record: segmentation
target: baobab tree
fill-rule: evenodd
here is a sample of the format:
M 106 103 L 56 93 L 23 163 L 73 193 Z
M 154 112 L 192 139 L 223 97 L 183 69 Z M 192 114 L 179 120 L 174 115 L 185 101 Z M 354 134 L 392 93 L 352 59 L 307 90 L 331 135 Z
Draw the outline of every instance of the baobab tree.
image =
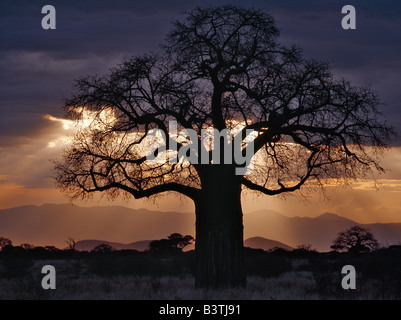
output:
M 356 253 L 368 252 L 377 249 L 379 245 L 377 241 L 374 236 L 367 228 L 356 225 L 344 231 L 339 233 L 337 237 L 333 242 L 332 249 L 338 251 L 346 251 Z
M 136 56 L 124 61 L 104 76 L 85 76 L 75 81 L 75 90 L 65 104 L 67 116 L 81 124 L 71 146 L 55 164 L 57 184 L 72 198 L 87 197 L 96 192 L 102 192 L 113 198 L 124 194 L 138 199 L 150 197 L 168 192 L 177 193 L 191 199 L 195 206 L 197 267 L 195 281 L 197 287 L 245 286 L 246 281 L 243 260 L 243 223 L 241 203 L 241 193 L 245 190 L 255 191 L 264 195 L 273 196 L 295 191 L 306 185 L 324 187 L 328 180 L 346 181 L 383 170 L 379 164 L 381 154 L 386 148 L 392 132 L 379 113 L 380 99 L 370 88 L 352 86 L 348 81 L 335 79 L 326 63 L 304 58 L 298 48 L 278 43 L 279 32 L 271 15 L 259 10 L 224 6 L 220 7 L 197 8 L 175 21 L 160 52 Z M 252 159 L 251 164 L 222 150 L 227 145 L 216 140 L 202 140 L 204 130 L 229 131 L 232 139 L 241 142 L 235 151 L 245 157 L 251 151 Z M 186 135 L 184 129 L 191 130 L 195 135 Z M 213 151 L 223 157 L 216 160 Z M 202 161 L 193 161 L 201 156 Z

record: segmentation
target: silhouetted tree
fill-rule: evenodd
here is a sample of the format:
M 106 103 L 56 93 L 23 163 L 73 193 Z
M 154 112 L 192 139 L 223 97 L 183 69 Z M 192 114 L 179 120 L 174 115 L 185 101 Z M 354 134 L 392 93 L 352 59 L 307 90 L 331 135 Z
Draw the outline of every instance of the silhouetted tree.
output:
M 63 251 L 54 246 L 45 246 L 46 251 L 49 252 L 54 253 Z M 75 247 L 74 248 L 75 250 Z
M 9 246 L 13 245 L 12 244 L 12 241 L 9 239 L 4 237 L 0 237 L 0 247 L 1 251 L 4 247 Z
M 161 239 L 159 240 L 154 240 L 149 243 L 149 247 L 150 251 L 152 251 L 157 252 L 155 251 L 163 252 L 176 251 L 177 248 L 173 242 L 174 241 L 172 241 L 168 239 Z
M 242 190 L 250 190 L 271 196 L 299 190 L 308 180 L 308 190 L 313 186 L 324 187 L 329 178 L 339 182 L 357 178 L 381 169 L 379 159 L 393 132 L 385 123 L 377 109 L 380 104 L 378 96 L 368 88 L 352 86 L 348 81 L 335 79 L 326 63 L 303 58 L 298 48 L 281 45 L 277 40 L 279 33 L 274 20 L 268 13 L 258 10 L 226 6 L 194 9 L 180 20 L 176 20 L 164 46 L 159 53 L 137 56 L 124 61 L 104 76 L 87 76 L 75 81 L 75 91 L 65 104 L 69 119 L 76 119 L 80 124 L 72 145 L 64 154 L 63 159 L 55 163 L 57 184 L 72 198 L 87 197 L 98 191 L 107 193 L 112 199 L 121 194 L 130 195 L 137 199 L 154 196 L 166 192 L 175 192 L 194 200 L 196 216 L 196 287 L 244 286 L 246 278 L 243 261 L 243 226 L 241 196 Z M 225 129 L 229 130 L 232 137 L 240 137 L 240 154 L 245 157 L 251 151 L 253 169 L 243 176 L 244 160 L 237 158 L 225 158 L 224 143 L 203 145 L 201 130 L 212 128 L 221 133 Z M 173 119 L 179 132 L 186 128 L 196 131 L 196 137 L 175 134 Z M 156 145 L 160 147 L 154 152 L 155 160 L 149 160 L 149 148 Z M 163 132 L 164 140 L 156 135 L 149 139 L 155 128 Z M 193 155 L 190 161 L 183 159 L 182 154 Z M 168 160 L 178 155 L 182 155 L 176 162 Z M 221 161 L 211 159 L 220 154 Z
M 181 234 L 177 233 L 174 233 L 167 237 L 172 242 L 174 246 L 182 250 L 185 247 L 190 244 L 191 244 L 194 239 L 193 237 L 189 235 L 183 236 Z
M 300 244 L 302 245 L 298 245 L 294 250 L 293 248 L 292 252 L 300 254 L 304 254 L 317 253 L 317 250 L 313 248 L 311 244 Z
M 173 233 L 166 239 L 154 240 L 150 242 L 149 247 L 151 251 L 157 251 L 172 252 L 177 251 L 177 249 L 181 252 L 183 248 L 191 243 L 194 239 L 193 237 L 189 235 L 183 236 L 181 234 L 177 233 Z
M 68 237 L 68 239 L 64 242 L 66 242 L 68 246 L 68 250 L 72 251 L 76 251 L 76 246 L 79 241 L 79 240 L 76 239 L 72 237 Z
M 356 225 L 345 231 L 339 233 L 337 238 L 333 242 L 332 249 L 338 251 L 346 251 L 356 253 L 368 252 L 377 248 L 378 247 L 378 243 L 373 234 L 366 228 Z
M 108 244 L 103 244 L 105 243 L 101 244 L 100 244 L 93 249 L 92 252 L 98 252 L 103 253 L 110 252 L 114 250 L 112 246 Z

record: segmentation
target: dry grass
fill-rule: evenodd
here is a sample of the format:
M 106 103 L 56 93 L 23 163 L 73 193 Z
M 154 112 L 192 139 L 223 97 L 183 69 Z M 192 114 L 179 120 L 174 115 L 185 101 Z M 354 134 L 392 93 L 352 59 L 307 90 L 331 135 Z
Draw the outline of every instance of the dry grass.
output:
M 0 299 L 54 299 L 58 300 L 71 299 L 75 300 L 88 299 L 101 299 L 110 300 L 114 299 L 147 300 L 215 300 L 223 299 L 236 300 L 302 299 L 319 299 L 317 295 L 313 293 L 314 281 L 311 273 L 303 272 L 290 272 L 274 278 L 267 278 L 252 276 L 248 278 L 246 289 L 235 288 L 219 290 L 194 289 L 194 279 L 191 275 L 173 276 L 118 275 L 102 276 L 93 274 L 89 272 L 85 263 L 79 260 L 36 260 L 30 268 L 30 273 L 22 277 L 0 278 Z M 57 269 L 55 290 L 44 290 L 41 286 L 41 280 L 43 276 L 40 269 L 47 264 L 53 265 Z
M 400 299 L 400 292 L 387 290 L 388 286 L 373 280 L 365 281 L 357 280 L 357 290 L 342 290 L 339 276 L 334 274 L 318 274 L 308 271 L 290 271 L 275 277 L 264 277 L 252 276 L 248 277 L 246 289 L 235 288 L 218 290 L 194 289 L 194 278 L 189 275 L 174 276 L 116 275 L 103 276 L 90 273 L 85 263 L 80 260 L 36 260 L 29 269 L 29 273 L 21 277 L 0 277 L 0 300 L 15 299 L 35 300 L 39 299 L 60 300 L 207 300 L 308 300 L 331 299 Z M 47 264 L 54 265 L 57 271 L 57 288 L 53 290 L 44 290 L 41 286 L 42 277 L 41 268 Z
M 58 300 L 71 299 L 75 300 L 88 299 L 101 299 L 110 300 L 114 299 L 147 300 L 215 300 L 227 299 L 232 300 L 259 300 L 282 299 L 319 299 L 312 291 L 314 284 L 313 280 L 309 274 L 291 272 L 277 278 L 268 278 L 250 277 L 246 289 L 203 290 L 194 288 L 194 279 L 189 276 L 178 277 L 168 276 L 159 277 L 143 276 L 115 276 L 107 277 L 93 276 L 64 278 L 57 275 L 57 288 L 53 290 L 45 290 L 41 288 L 41 276 L 27 276 L 21 279 L 0 279 L 0 299 L 54 299 Z

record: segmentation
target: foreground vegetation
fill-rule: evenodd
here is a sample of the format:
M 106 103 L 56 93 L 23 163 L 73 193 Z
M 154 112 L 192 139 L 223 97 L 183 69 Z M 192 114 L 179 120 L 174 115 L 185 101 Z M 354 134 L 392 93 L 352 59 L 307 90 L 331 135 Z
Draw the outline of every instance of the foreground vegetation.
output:
M 126 250 L 106 252 L 80 252 L 68 250 L 60 251 L 38 250 L 20 250 L 16 252 L 0 252 L 0 299 L 160 299 L 238 299 L 242 300 L 273 299 L 401 299 L 401 250 L 398 245 L 388 248 L 360 254 L 330 252 L 321 253 L 305 248 L 288 251 L 280 249 L 270 252 L 246 248 L 246 265 L 248 276 L 246 289 L 232 288 L 216 290 L 194 289 L 195 252 L 139 252 L 132 250 Z M 344 290 L 341 286 L 341 270 L 344 265 L 353 265 L 357 271 L 356 290 Z M 55 290 L 43 290 L 40 282 L 44 276 L 41 272 L 42 267 L 49 264 L 55 266 L 57 287 Z

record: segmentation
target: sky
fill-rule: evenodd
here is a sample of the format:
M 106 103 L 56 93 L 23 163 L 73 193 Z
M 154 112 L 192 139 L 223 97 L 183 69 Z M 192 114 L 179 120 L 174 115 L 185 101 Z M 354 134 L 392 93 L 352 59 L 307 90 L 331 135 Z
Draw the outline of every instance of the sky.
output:
M 192 0 L 156 1 L 101 0 L 75 1 L 1 0 L 0 6 L 0 209 L 31 204 L 62 203 L 69 202 L 55 187 L 51 178 L 53 164 L 48 160 L 59 157 L 67 135 L 72 132 L 68 122 L 64 121 L 63 102 L 71 93 L 74 79 L 90 74 L 102 75 L 125 58 L 151 51 L 157 51 L 171 27 L 171 21 L 197 6 L 230 4 L 266 10 L 274 17 L 281 32 L 280 41 L 286 44 L 295 44 L 302 48 L 305 57 L 314 58 L 330 63 L 334 75 L 351 80 L 354 85 L 369 86 L 379 94 L 384 105 L 381 110 L 390 125 L 401 133 L 401 2 L 394 0 L 375 1 L 371 0 L 356 1 L 322 0 L 196 1 Z M 317 193 L 305 198 L 298 195 L 289 195 L 285 198 L 250 195 L 243 195 L 244 213 L 265 208 L 276 210 L 288 216 L 317 216 L 324 212 L 331 212 L 362 222 L 401 222 L 401 134 L 392 141 L 392 148 L 385 155 L 382 164 L 388 171 L 378 178 L 378 190 L 370 180 L 359 181 L 346 188 L 327 187 L 325 194 Z M 171 198 L 162 198 L 157 202 L 117 200 L 116 204 L 120 204 L 134 208 L 144 207 L 162 210 L 193 211 L 192 203 Z M 341 26 L 342 15 L 341 10 L 344 5 L 353 5 L 356 10 L 356 30 L 343 30 Z M 43 5 L 53 5 L 56 10 L 56 30 L 44 30 L 41 26 Z M 96 198 L 90 202 L 76 204 L 84 205 L 113 204 L 104 199 Z

